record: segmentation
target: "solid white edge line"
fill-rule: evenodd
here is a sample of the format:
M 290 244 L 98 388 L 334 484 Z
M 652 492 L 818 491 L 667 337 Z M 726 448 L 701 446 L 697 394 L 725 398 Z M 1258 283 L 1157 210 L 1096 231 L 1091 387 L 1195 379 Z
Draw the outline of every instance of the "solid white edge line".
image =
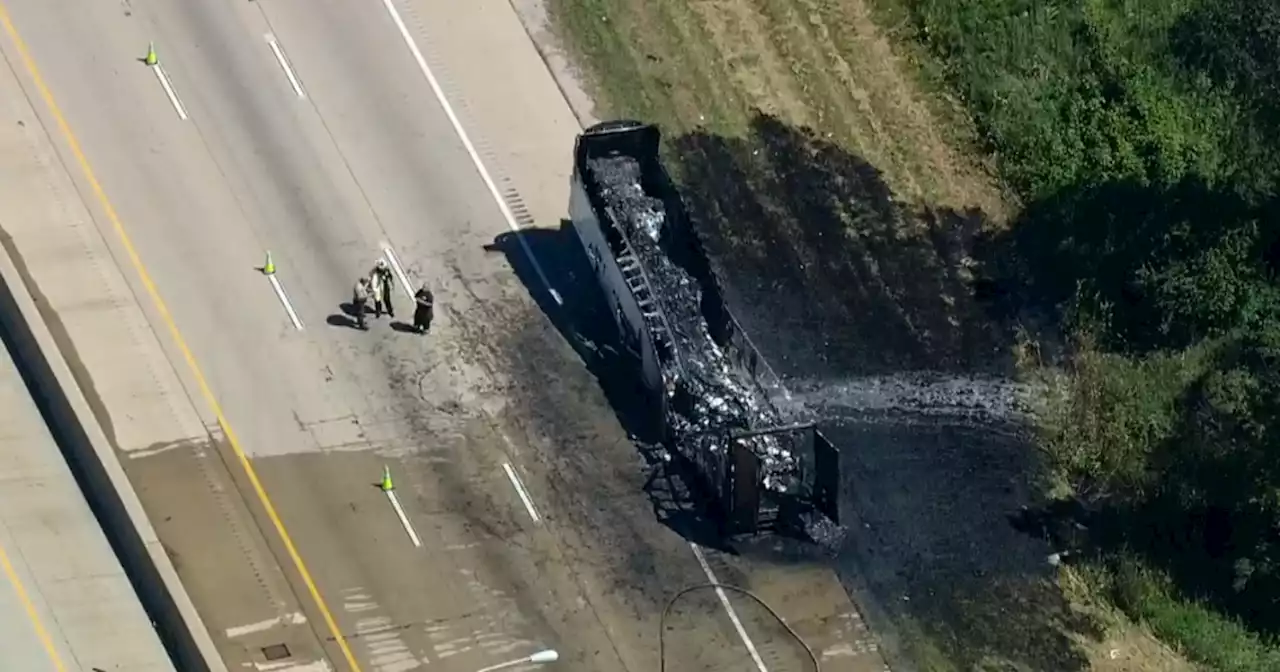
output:
M 279 299 L 287 312 L 290 319 L 297 330 L 303 330 L 303 325 L 290 302 L 282 286 L 276 276 L 273 274 L 268 276 L 268 279 Z
M 383 0 L 384 5 L 429 84 L 435 96 L 440 104 L 494 200 L 500 209 L 511 231 L 515 233 L 522 249 L 530 261 L 539 278 L 558 305 L 564 305 L 560 295 L 550 284 L 540 264 L 525 240 L 520 234 L 521 229 L 493 180 L 421 52 L 396 8 L 392 0 Z
M 285 73 L 292 87 L 299 98 L 305 98 L 305 94 L 298 80 L 284 55 L 276 37 L 270 33 L 266 33 L 265 38 L 277 61 Z
M 387 259 L 409 297 L 414 298 L 415 291 L 413 288 L 407 275 L 400 264 L 394 252 L 389 245 L 384 243 L 382 246 L 385 258 Z
M 534 523 L 538 523 L 540 520 L 539 516 L 535 509 L 530 497 L 510 463 L 503 462 L 503 467 L 509 479 Z
M 188 119 L 187 113 L 170 82 L 168 77 L 161 65 L 157 63 L 156 65 L 151 66 L 155 73 L 178 115 L 184 121 Z
M 414 547 L 421 547 L 421 542 L 416 532 L 412 526 L 397 497 L 394 490 L 385 490 L 386 494 L 402 525 L 409 536 Z
M 729 601 L 725 592 L 722 588 L 717 585 L 714 590 L 718 598 L 729 617 L 737 633 L 747 649 L 759 672 L 768 672 L 766 667 L 755 645 L 746 632 L 735 610 Z M 705 575 L 712 584 L 720 583 L 713 571 L 707 562 L 700 548 L 695 543 L 689 543 Z

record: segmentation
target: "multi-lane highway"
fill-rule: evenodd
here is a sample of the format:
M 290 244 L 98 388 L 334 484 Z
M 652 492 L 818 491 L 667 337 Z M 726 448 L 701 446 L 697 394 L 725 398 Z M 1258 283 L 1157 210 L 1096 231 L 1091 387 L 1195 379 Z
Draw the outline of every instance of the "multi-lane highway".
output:
M 3 0 L 3 53 L 166 354 L 190 408 L 182 431 L 162 441 L 116 441 L 129 475 L 230 669 L 477 670 L 552 647 L 561 653 L 556 670 L 657 670 L 658 617 L 668 597 L 720 570 L 723 579 L 797 595 L 792 620 L 813 619 L 804 634 L 845 669 L 862 669 L 854 615 L 827 579 L 750 568 L 698 551 L 657 521 L 643 492 L 639 460 L 598 388 L 490 242 L 529 221 L 555 227 L 566 200 L 574 121 L 542 68 L 505 2 L 436 3 L 425 0 Z M 803 651 L 763 612 L 706 592 L 685 598 L 668 652 L 668 670 L 805 670 Z M 381 257 L 397 271 L 396 319 L 372 320 L 369 332 L 354 330 L 344 308 L 354 281 Z M 423 282 L 437 294 L 437 321 L 428 336 L 407 333 L 413 290 Z M 378 484 L 385 465 L 392 475 L 402 518 Z M 144 64 L 148 44 L 155 44 L 158 65 Z M 276 273 L 259 272 L 269 250 Z

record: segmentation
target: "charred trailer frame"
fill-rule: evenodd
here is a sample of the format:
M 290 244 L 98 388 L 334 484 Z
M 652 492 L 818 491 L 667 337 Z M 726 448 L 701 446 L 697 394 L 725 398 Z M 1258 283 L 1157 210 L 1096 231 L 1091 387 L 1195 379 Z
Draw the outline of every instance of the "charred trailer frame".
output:
M 792 528 L 801 517 L 814 512 L 839 524 L 839 457 L 837 449 L 812 425 L 787 425 L 768 397 L 781 386 L 725 304 L 722 293 L 699 238 L 689 222 L 682 199 L 660 160 L 661 131 L 654 125 L 624 120 L 596 124 L 577 136 L 569 209 L 571 222 L 593 270 L 611 314 L 619 348 L 614 369 L 634 384 L 655 438 L 666 447 L 709 498 L 727 536 Z M 724 385 L 714 389 L 735 392 L 732 399 L 714 398 L 712 406 L 753 409 L 723 421 L 694 425 L 687 420 L 695 407 L 707 408 L 706 390 L 688 383 L 706 376 L 710 368 L 713 378 L 724 370 Z M 658 222 L 641 231 L 647 213 L 626 207 L 625 203 L 661 203 L 660 212 L 647 214 Z M 597 167 L 617 159 L 629 176 L 597 174 Z M 789 472 L 780 480 L 776 463 L 784 455 Z M 696 294 L 687 293 L 686 285 L 696 285 Z
M 612 218 L 600 192 L 600 188 L 586 167 L 590 158 L 615 152 L 629 154 L 641 153 L 645 145 L 657 142 L 656 129 L 647 132 L 639 122 L 604 122 L 588 129 L 577 138 L 575 149 L 575 167 L 571 179 L 569 213 L 572 224 L 598 282 L 613 321 L 614 333 L 619 350 L 614 363 L 619 372 L 633 380 L 643 404 L 642 414 L 652 438 L 660 442 L 667 441 L 665 415 L 666 411 L 662 357 L 671 355 L 660 352 L 647 327 L 643 300 L 652 298 L 637 294 L 630 288 L 633 284 L 647 290 L 647 278 L 635 276 L 644 274 L 628 237 Z
M 675 452 L 681 461 L 690 466 L 703 491 L 713 496 L 710 503 L 720 517 L 722 532 L 727 536 L 773 532 L 802 534 L 815 513 L 835 524 L 839 524 L 839 455 L 837 449 L 814 424 L 806 423 L 745 431 L 721 430 L 705 434 L 684 436 Z M 747 439 L 769 436 L 799 457 L 794 486 L 784 493 L 767 487 L 761 456 L 744 445 Z M 708 446 L 708 438 L 717 448 Z

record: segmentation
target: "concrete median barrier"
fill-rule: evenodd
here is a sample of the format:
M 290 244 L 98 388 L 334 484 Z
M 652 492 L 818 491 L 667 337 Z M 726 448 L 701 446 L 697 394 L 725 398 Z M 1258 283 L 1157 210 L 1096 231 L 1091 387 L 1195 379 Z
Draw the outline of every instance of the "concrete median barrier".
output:
M 121 465 L 67 362 L 74 354 L 64 352 L 48 322 L 57 318 L 43 303 L 39 290 L 22 267 L 21 257 L 13 253 L 13 243 L 7 234 L 0 233 L 0 334 L 16 358 L 18 366 L 69 465 L 178 670 L 185 672 L 228 672 L 193 605 Z

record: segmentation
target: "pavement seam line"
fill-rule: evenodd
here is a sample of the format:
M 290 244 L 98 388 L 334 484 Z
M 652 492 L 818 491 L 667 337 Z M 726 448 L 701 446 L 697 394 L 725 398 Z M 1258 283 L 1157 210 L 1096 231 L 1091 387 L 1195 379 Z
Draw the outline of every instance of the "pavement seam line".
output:
M 20 579 L 6 551 L 0 545 L 0 566 L 21 602 L 28 619 L 33 626 L 41 643 L 57 672 L 68 672 L 49 632 L 44 625 L 32 600 L 29 593 Z
M 92 169 L 78 141 L 52 95 L 22 38 L 15 27 L 7 6 L 0 1 L 0 22 L 14 45 L 30 77 L 38 90 L 49 112 L 54 118 L 85 179 L 96 197 L 166 327 L 183 356 L 204 398 L 252 485 L 259 500 L 281 539 L 294 565 L 352 672 L 362 672 L 350 647 L 321 595 L 259 478 L 242 448 L 193 355 L 139 256 L 119 217 Z M 66 670 L 58 663 L 60 672 Z

